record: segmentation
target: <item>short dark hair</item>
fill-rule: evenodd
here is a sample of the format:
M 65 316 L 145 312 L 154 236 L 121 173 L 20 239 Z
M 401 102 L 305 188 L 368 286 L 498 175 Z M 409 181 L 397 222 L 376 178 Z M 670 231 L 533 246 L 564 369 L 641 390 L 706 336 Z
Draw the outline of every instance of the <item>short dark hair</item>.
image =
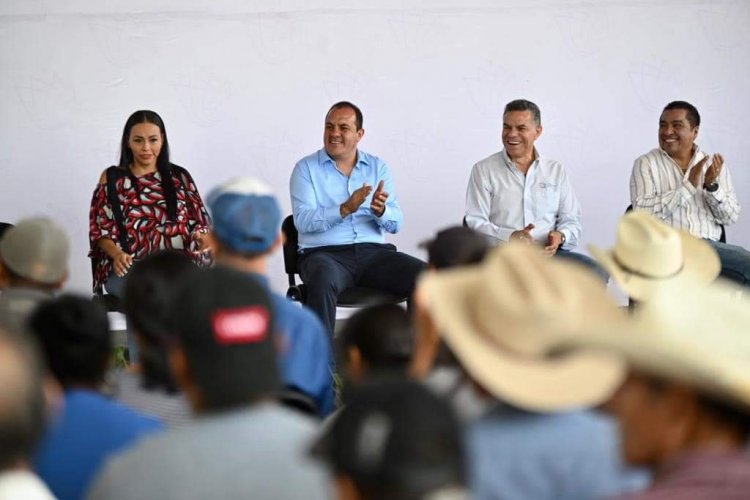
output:
M 143 387 L 148 390 L 163 389 L 168 393 L 175 393 L 178 389 L 168 363 L 168 349 L 177 339 L 169 322 L 173 310 L 178 306 L 177 299 L 184 278 L 195 265 L 183 252 L 175 250 L 165 250 L 148 256 L 137 263 L 129 272 L 124 295 L 124 311 L 133 330 L 141 339 L 139 358 L 142 368 L 142 377 Z
M 428 251 L 428 264 L 436 269 L 446 269 L 461 266 L 481 263 L 491 247 L 486 236 L 468 227 L 460 226 L 451 226 L 437 232 L 436 237 L 419 245 Z
M 333 110 L 345 108 L 349 108 L 353 110 L 355 114 L 355 119 L 356 129 L 358 130 L 362 129 L 363 125 L 363 115 L 359 107 L 348 101 L 341 101 L 332 105 L 326 115 L 326 119 Z
M 685 101 L 672 101 L 666 105 L 662 112 L 662 113 L 669 110 L 686 110 L 686 118 L 689 123 L 692 127 L 696 127 L 700 126 L 701 119 L 697 108 L 693 105 Z
M 506 104 L 504 111 L 503 116 L 510 112 L 517 111 L 530 111 L 536 125 L 539 126 L 541 125 L 541 115 L 539 107 L 534 103 L 528 100 L 522 99 L 518 99 L 510 102 Z
M 44 432 L 46 411 L 43 383 L 42 365 L 36 348 L 29 337 L 10 333 L 0 330 L 0 349 L 3 366 L 2 374 L 8 377 L 0 380 L 0 462 L 0 472 L 16 466 L 19 461 L 29 460 Z
M 448 403 L 417 382 L 403 379 L 377 379 L 362 385 L 334 421 L 329 430 L 312 449 L 314 454 L 325 459 L 332 467 L 335 474 L 349 477 L 354 483 L 360 495 L 367 500 L 386 498 L 395 500 L 418 499 L 442 489 L 463 488 L 465 484 L 465 458 L 460 424 Z
M 98 304 L 87 298 L 65 294 L 41 304 L 32 315 L 29 321 L 29 326 L 39 343 L 48 368 L 65 389 L 77 386 L 96 388 L 102 383 L 110 361 L 112 345 L 106 311 Z
M 369 369 L 376 370 L 393 370 L 403 372 L 407 369 L 414 347 L 414 335 L 409 316 L 405 310 L 396 304 L 382 304 L 361 309 L 348 318 L 340 334 L 340 344 L 341 349 L 340 358 L 344 358 L 349 347 L 354 346 L 359 350 Z

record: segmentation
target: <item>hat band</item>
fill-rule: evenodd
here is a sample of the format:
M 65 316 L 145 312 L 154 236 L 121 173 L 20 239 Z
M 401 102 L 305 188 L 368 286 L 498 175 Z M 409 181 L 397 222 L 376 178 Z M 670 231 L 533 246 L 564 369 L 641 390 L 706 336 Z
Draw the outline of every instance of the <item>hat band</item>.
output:
M 613 258 L 616 263 L 625 271 L 631 274 L 644 279 L 657 280 L 665 279 L 670 278 L 676 276 L 682 272 L 684 268 L 684 258 L 678 269 L 671 273 L 663 275 L 646 274 L 630 267 L 624 263 L 617 257 L 616 253 L 613 253 Z

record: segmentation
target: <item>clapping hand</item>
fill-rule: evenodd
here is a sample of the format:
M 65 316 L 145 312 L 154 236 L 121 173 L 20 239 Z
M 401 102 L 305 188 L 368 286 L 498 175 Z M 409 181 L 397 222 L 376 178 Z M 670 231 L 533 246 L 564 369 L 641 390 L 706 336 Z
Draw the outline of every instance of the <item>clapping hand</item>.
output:
M 370 207 L 373 212 L 379 217 L 381 217 L 385 211 L 385 207 L 389 194 L 384 191 L 384 181 L 381 179 L 374 194 L 372 200 Z

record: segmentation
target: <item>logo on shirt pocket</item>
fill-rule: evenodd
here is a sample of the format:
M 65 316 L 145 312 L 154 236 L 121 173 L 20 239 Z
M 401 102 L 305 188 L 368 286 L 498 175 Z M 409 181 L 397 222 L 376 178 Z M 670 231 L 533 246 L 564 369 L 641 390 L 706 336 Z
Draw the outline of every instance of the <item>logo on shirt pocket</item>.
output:
M 559 195 L 558 184 L 544 181 L 536 184 L 534 190 L 534 198 L 536 216 L 540 218 L 550 215 L 556 216 L 559 206 Z

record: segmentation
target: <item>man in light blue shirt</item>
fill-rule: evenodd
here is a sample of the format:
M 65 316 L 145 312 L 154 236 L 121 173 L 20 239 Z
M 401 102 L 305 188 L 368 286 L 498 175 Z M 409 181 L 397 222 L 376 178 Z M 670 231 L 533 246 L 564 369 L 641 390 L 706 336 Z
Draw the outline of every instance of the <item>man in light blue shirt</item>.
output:
M 300 160 L 295 166 L 290 181 L 290 188 L 294 221 L 299 233 L 299 272 L 308 289 L 307 305 L 319 314 L 329 333 L 333 333 L 337 298 L 339 293 L 353 286 L 364 286 L 397 295 L 410 296 L 417 276 L 424 268 L 425 264 L 416 258 L 396 251 L 395 245 L 385 243 L 384 233 L 398 233 L 403 221 L 403 216 L 395 194 L 395 188 L 388 166 L 380 158 L 358 150 L 357 145 L 364 135 L 362 114 L 358 107 L 348 102 L 339 102 L 332 106 L 326 116 L 324 132 L 324 148 Z
M 475 164 L 472 170 L 467 190 L 465 219 L 468 226 L 486 235 L 494 244 L 514 240 L 542 246 L 546 254 L 572 259 L 585 265 L 607 281 L 608 275 L 589 257 L 570 251 L 579 244 L 582 230 L 581 219 L 581 208 L 562 164 L 558 161 L 542 158 L 533 145 L 542 132 L 540 113 L 538 106 L 532 102 L 521 99 L 507 103 L 504 111 L 502 137 L 504 149 Z

